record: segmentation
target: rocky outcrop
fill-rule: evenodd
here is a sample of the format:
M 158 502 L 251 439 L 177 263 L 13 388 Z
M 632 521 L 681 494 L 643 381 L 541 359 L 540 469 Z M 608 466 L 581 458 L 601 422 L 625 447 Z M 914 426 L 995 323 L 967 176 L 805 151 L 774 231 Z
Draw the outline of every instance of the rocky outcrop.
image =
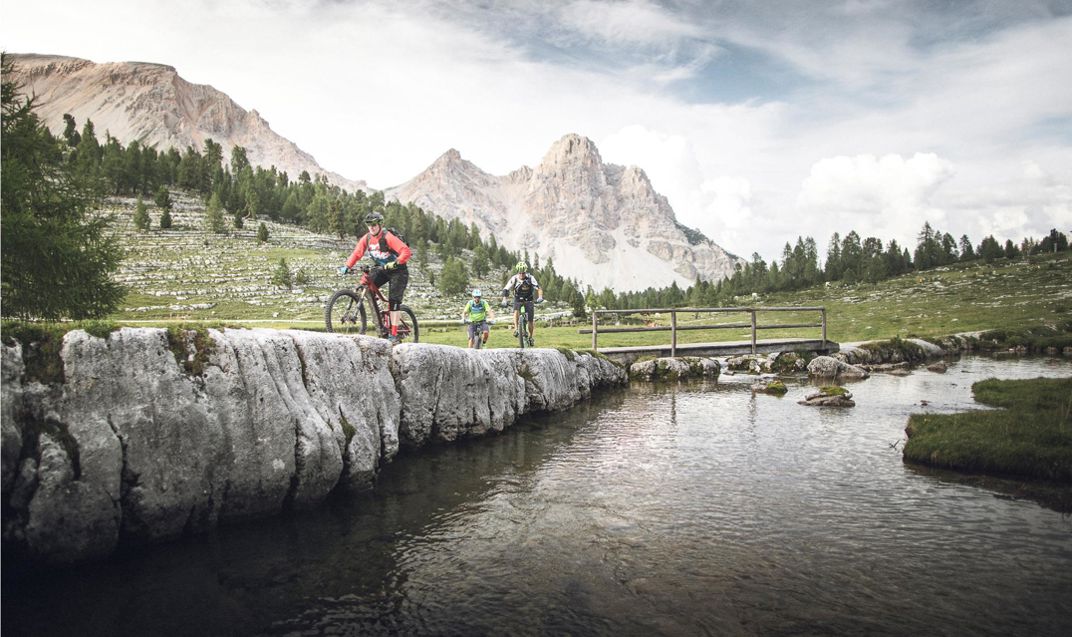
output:
M 552 260 L 559 271 L 570 271 L 581 281 L 597 289 L 634 290 L 678 284 L 681 288 L 694 284 L 697 278 L 714 281 L 731 275 L 738 259 L 701 234 L 678 224 L 669 202 L 655 191 L 643 169 L 605 164 L 592 140 L 572 133 L 555 142 L 535 169 L 524 167 L 502 177 L 490 175 L 462 157 L 458 151 L 451 148 L 411 181 L 385 191 L 385 197 L 414 203 L 441 216 L 477 226 L 483 235 L 494 235 L 500 244 L 513 250 L 537 253 L 545 260 Z
M 630 378 L 649 381 L 686 379 L 693 378 L 717 378 L 721 371 L 721 365 L 718 360 L 712 358 L 698 357 L 680 357 L 672 358 L 668 357 L 638 362 L 629 366 L 629 374 Z
M 807 366 L 809 376 L 832 379 L 865 379 L 869 377 L 869 373 L 864 369 L 829 356 L 818 356 L 810 361 Z
M 842 343 L 839 352 L 833 355 L 838 359 L 853 365 L 870 364 L 882 364 L 906 362 L 914 365 L 931 359 L 940 358 L 949 354 L 940 346 L 922 339 L 911 338 L 909 339 L 894 339 L 887 341 L 876 341 L 852 344 Z
M 392 348 L 379 339 L 296 331 L 224 329 L 193 332 L 124 328 L 101 338 L 76 330 L 65 335 L 56 363 L 62 365 L 62 381 L 38 378 L 25 364 L 22 345 L 10 342 L 2 347 L 3 400 L 2 423 L 3 533 L 5 546 L 32 559 L 63 563 L 108 555 L 120 545 L 153 542 L 208 530 L 226 520 L 262 516 L 316 505 L 335 489 L 362 489 L 371 486 L 380 468 L 403 448 L 500 431 L 525 413 L 563 409 L 586 397 L 598 386 L 625 383 L 625 371 L 602 358 L 553 350 L 469 350 L 416 343 Z

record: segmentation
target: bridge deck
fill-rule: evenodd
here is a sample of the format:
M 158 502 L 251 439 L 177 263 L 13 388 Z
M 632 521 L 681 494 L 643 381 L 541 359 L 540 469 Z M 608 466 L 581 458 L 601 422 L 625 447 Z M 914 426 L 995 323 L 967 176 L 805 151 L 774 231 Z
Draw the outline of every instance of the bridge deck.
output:
M 789 338 L 785 339 L 760 339 L 756 341 L 756 353 L 770 353 L 784 351 L 804 350 L 829 353 L 839 351 L 839 344 L 829 340 L 798 338 Z M 748 341 L 732 341 L 709 343 L 699 343 L 677 344 L 676 349 L 676 356 L 694 356 L 717 357 L 748 354 L 752 353 L 752 342 Z M 671 348 L 669 344 L 653 346 L 599 347 L 598 352 L 612 359 L 625 362 L 631 362 L 643 356 L 652 355 L 659 357 L 671 357 Z

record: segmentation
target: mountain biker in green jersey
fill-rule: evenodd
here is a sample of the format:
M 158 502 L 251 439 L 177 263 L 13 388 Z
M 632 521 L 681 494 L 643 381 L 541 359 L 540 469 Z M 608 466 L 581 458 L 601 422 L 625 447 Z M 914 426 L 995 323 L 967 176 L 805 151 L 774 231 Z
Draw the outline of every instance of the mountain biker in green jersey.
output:
M 475 348 L 477 339 L 481 338 L 481 345 L 486 344 L 489 336 L 489 326 L 488 319 L 495 319 L 489 302 L 482 299 L 481 289 L 473 289 L 472 294 L 472 299 L 467 302 L 462 314 L 463 321 L 467 324 L 468 336 L 468 348 Z

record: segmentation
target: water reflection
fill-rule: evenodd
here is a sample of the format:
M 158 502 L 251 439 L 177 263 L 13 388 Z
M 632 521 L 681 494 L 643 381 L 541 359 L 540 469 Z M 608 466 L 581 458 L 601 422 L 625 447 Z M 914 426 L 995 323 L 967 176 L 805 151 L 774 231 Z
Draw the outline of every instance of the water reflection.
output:
M 751 394 L 747 376 L 685 385 L 638 385 L 562 414 L 551 414 L 497 436 L 400 457 L 384 474 L 375 493 L 333 501 L 317 511 L 225 529 L 209 538 L 145 551 L 113 563 L 49 578 L 4 572 L 3 629 L 12 634 L 534 634 L 749 634 L 876 633 L 1069 634 L 1072 630 L 1072 524 L 1070 518 L 1021 499 L 903 465 L 899 445 L 910 412 L 974 409 L 969 386 L 984 377 L 1072 376 L 1068 362 L 966 358 L 944 375 L 919 370 L 906 377 L 879 375 L 851 387 L 858 405 L 850 410 L 808 408 L 795 403 L 812 388 L 802 380 L 784 397 Z

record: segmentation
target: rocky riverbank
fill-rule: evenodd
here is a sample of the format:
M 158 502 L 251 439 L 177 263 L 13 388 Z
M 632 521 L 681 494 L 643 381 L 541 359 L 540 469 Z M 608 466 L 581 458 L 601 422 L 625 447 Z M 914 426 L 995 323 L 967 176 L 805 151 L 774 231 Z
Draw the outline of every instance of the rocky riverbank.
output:
M 625 370 L 598 356 L 547 349 L 476 351 L 414 343 L 391 348 L 380 339 L 296 331 L 231 329 L 194 331 L 124 328 L 98 337 L 79 330 L 68 332 L 54 350 L 7 339 L 2 348 L 2 446 L 3 536 L 6 555 L 64 564 L 108 555 L 120 546 L 166 540 L 205 531 L 229 520 L 270 515 L 316 505 L 335 489 L 370 488 L 380 467 L 403 449 L 502 430 L 527 413 L 564 409 L 589 396 L 595 388 L 627 383 Z

